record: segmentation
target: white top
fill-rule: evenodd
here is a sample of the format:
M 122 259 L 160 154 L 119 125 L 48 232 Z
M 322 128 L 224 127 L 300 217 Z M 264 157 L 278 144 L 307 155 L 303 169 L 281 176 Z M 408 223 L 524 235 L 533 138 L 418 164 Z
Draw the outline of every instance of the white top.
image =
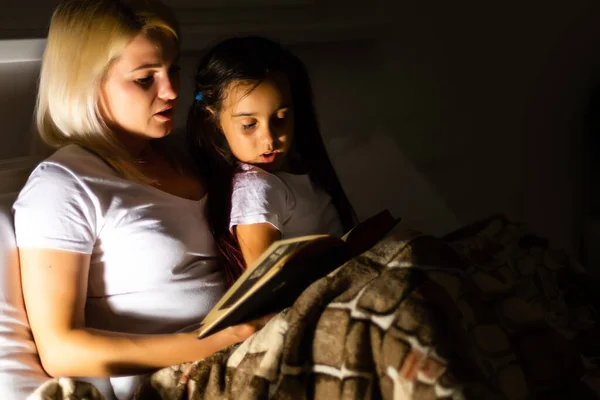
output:
M 261 223 L 270 223 L 281 232 L 283 239 L 287 239 L 312 234 L 328 234 L 339 237 L 343 236 L 343 229 L 337 211 L 332 203 L 330 196 L 319 187 L 315 186 L 307 174 L 299 175 L 283 172 L 270 173 L 258 167 L 248 164 L 240 163 L 242 171 L 236 174 L 233 184 L 230 229 L 237 225 Z
M 171 195 L 154 187 L 122 179 L 100 158 L 76 145 L 69 145 L 59 150 L 39 165 L 32 173 L 14 205 L 16 239 L 19 247 L 59 249 L 91 254 L 85 315 L 87 327 L 123 332 L 151 334 L 172 333 L 198 323 L 226 291 L 224 277 L 216 262 L 217 251 L 204 214 L 206 198 L 194 201 Z

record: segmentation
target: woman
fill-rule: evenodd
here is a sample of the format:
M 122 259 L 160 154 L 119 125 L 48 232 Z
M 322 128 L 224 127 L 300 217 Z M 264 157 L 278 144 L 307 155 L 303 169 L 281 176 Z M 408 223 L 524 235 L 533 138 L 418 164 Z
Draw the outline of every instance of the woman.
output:
M 178 333 L 201 320 L 227 288 L 216 258 L 217 252 L 204 215 L 206 194 L 199 178 L 164 139 L 171 132 L 178 91 L 178 37 L 175 23 L 163 5 L 147 1 L 126 4 L 117 0 L 62 0 L 53 15 L 42 64 L 36 113 L 37 129 L 46 143 L 59 149 L 34 170 L 14 206 L 17 243 L 19 247 L 24 296 L 30 324 L 44 369 L 50 376 L 102 377 L 94 382 L 106 397 L 128 398 L 135 386 L 135 380 L 112 379 L 112 389 L 107 377 L 145 373 L 153 369 L 202 358 L 250 336 L 265 320 L 230 328 L 199 341 L 194 332 Z

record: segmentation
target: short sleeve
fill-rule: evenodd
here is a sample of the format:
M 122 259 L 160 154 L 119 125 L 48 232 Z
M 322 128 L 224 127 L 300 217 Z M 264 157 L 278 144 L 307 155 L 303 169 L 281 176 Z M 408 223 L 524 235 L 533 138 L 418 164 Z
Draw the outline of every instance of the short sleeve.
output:
M 285 184 L 276 176 L 265 171 L 256 169 L 239 173 L 234 180 L 232 194 L 232 205 L 230 223 L 230 229 L 237 225 L 264 223 L 269 223 L 281 232 L 284 224 L 288 220 L 290 196 L 289 190 Z
M 91 254 L 96 240 L 96 219 L 92 200 L 85 187 L 75 174 L 62 166 L 46 162 L 40 165 L 34 170 L 18 197 L 13 207 L 17 245 L 22 248 L 43 248 L 73 251 L 87 254 Z

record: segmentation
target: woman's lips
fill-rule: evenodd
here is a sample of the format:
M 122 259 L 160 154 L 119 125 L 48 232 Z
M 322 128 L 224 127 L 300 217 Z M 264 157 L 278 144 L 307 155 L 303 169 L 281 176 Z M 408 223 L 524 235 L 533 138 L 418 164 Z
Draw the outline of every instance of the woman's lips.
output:
M 154 114 L 154 116 L 158 118 L 159 120 L 168 121 L 172 119 L 173 117 L 173 108 L 170 108 L 166 109 Z

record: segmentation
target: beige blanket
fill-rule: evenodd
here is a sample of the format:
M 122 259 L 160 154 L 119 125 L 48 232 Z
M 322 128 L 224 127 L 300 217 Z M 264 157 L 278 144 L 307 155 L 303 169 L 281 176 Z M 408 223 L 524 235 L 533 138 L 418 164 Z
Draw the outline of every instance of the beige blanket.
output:
M 549 249 L 545 240 L 527 233 L 525 229 L 499 216 L 471 226 L 441 239 L 398 228 L 369 251 L 349 262 L 307 289 L 293 306 L 273 319 L 266 327 L 245 342 L 197 362 L 174 366 L 157 371 L 138 389 L 136 399 L 394 399 L 463 399 L 598 398 L 595 389 L 600 386 L 596 357 L 599 347 L 596 300 L 600 297 L 600 288 L 565 254 Z M 101 399 L 100 395 L 89 385 L 67 379 L 49 381 L 35 393 L 34 399 Z

